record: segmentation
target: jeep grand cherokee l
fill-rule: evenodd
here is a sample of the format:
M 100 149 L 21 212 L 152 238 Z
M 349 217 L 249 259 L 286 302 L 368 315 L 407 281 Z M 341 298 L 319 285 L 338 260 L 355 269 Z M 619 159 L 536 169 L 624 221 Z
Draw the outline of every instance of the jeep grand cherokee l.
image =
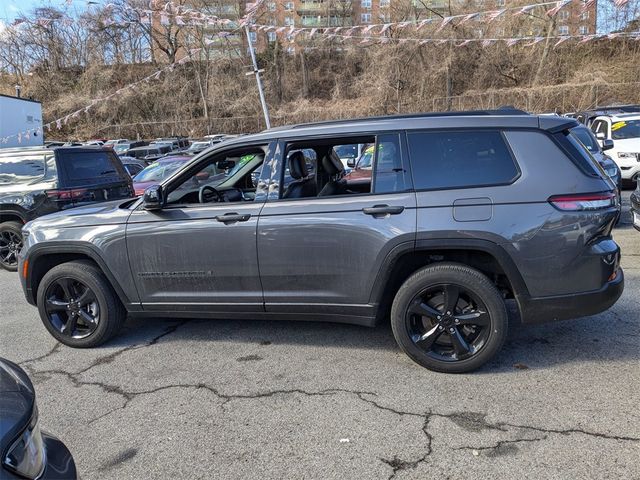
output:
M 17 256 L 22 246 L 22 226 L 28 221 L 40 216 L 74 207 L 112 199 L 121 199 L 133 196 L 133 188 L 131 179 L 118 158 L 111 150 L 101 147 L 65 147 L 50 149 L 39 147 L 0 149 L 0 268 L 12 271 L 17 270 Z
M 92 347 L 104 342 L 117 332 L 127 315 L 155 317 L 261 318 L 342 322 L 371 326 L 389 317 L 397 343 L 411 359 L 432 370 L 461 373 L 481 367 L 499 351 L 508 332 L 505 299 L 514 299 L 525 324 L 597 314 L 613 305 L 622 293 L 624 283 L 619 248 L 610 235 L 620 209 L 614 185 L 570 130 L 578 123 L 568 118 L 533 116 L 515 111 L 484 111 L 373 118 L 283 127 L 227 141 L 199 155 L 166 180 L 146 190 L 143 198 L 55 214 L 28 224 L 19 267 L 26 300 L 37 306 L 46 329 L 61 342 L 72 347 Z M 374 144 L 371 181 L 348 182 L 335 146 Z M 198 174 L 213 165 L 232 174 L 217 183 Z

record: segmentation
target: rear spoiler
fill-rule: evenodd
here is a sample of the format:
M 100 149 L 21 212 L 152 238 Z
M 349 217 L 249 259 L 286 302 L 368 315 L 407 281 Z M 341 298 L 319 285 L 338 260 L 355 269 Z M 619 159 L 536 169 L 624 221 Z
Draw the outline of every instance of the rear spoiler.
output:
M 574 119 L 566 117 L 556 116 L 539 116 L 538 119 L 539 124 L 539 128 L 546 130 L 553 134 L 573 128 L 577 126 L 581 125 L 581 123 Z

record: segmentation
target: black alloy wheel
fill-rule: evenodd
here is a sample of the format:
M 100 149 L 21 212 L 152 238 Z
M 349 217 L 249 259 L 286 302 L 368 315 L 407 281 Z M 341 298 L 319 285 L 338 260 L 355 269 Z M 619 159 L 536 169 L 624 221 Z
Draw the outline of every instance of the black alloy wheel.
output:
M 94 332 L 98 326 L 100 317 L 100 308 L 95 293 L 86 285 L 75 279 L 67 277 L 61 277 L 52 282 L 48 287 L 45 296 L 45 308 L 47 315 L 47 320 L 53 328 L 63 336 L 78 339 L 86 338 Z
M 496 286 L 480 271 L 465 265 L 453 263 L 440 263 L 424 267 L 408 277 L 395 296 L 391 311 L 391 324 L 394 336 L 402 350 L 415 362 L 431 370 L 448 373 L 462 373 L 477 369 L 493 358 L 503 345 L 507 334 L 508 318 L 504 301 Z
M 6 270 L 13 271 L 17 271 L 18 261 L 18 257 L 23 245 L 23 240 L 21 232 L 21 225 L 16 222 L 7 222 L 0 225 L 0 267 Z
M 489 334 L 490 318 L 486 307 L 477 295 L 470 291 L 457 285 L 448 283 L 429 287 L 423 290 L 412 300 L 406 313 L 406 325 L 410 336 L 414 344 L 432 358 L 442 361 L 456 361 L 469 358 L 480 351 L 486 343 Z

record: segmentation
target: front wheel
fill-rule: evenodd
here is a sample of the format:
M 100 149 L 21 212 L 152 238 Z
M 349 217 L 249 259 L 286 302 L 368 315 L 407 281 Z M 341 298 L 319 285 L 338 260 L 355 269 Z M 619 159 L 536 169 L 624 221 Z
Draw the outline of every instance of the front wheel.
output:
M 460 373 L 472 371 L 484 365 L 501 349 L 507 336 L 508 318 L 504 302 L 499 292 L 489 279 L 479 271 L 461 264 L 443 263 L 422 268 L 410 276 L 396 293 L 391 312 L 391 324 L 395 338 L 402 350 L 415 362 L 431 370 L 448 373 Z
M 85 261 L 74 261 L 57 265 L 44 275 L 38 287 L 37 303 L 41 320 L 49 332 L 63 344 L 73 347 L 95 347 L 105 342 L 118 332 L 126 317 L 126 312 L 109 283 L 100 270 L 92 263 Z
M 11 221 L 0 223 L 0 268 L 10 271 L 17 271 L 18 263 L 18 255 L 23 246 L 22 226 L 19 222 Z

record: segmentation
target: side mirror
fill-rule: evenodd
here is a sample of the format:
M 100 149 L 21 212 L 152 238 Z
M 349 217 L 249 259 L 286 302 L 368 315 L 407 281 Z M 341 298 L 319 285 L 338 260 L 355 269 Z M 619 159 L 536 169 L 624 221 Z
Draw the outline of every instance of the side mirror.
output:
M 604 139 L 602 142 L 602 150 L 604 151 L 612 149 L 614 146 L 614 141 L 611 139 Z
M 162 209 L 164 205 L 163 192 L 161 185 L 154 185 L 149 187 L 144 191 L 143 198 L 143 208 L 150 211 Z
M 356 159 L 354 158 L 349 158 L 347 161 L 347 166 L 351 168 L 355 168 L 356 163 Z
M 603 132 L 600 132 L 596 133 L 596 138 L 599 140 L 605 140 L 606 137 L 604 133 Z

